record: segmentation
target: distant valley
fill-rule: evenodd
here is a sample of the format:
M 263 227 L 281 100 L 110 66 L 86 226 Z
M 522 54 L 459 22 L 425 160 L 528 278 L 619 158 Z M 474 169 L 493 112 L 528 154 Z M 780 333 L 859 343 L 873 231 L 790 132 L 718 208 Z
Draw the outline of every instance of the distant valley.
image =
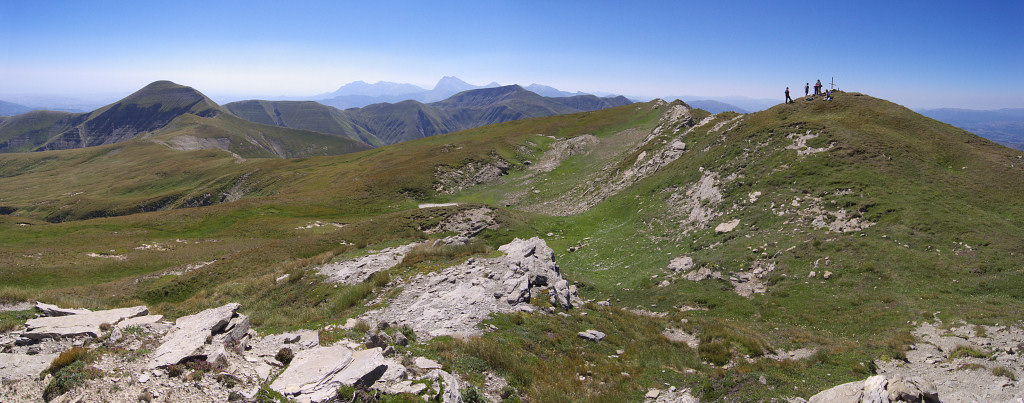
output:
M 1009 108 L 994 110 L 979 110 L 945 108 L 920 110 L 918 112 L 926 116 L 963 129 L 1008 147 L 1024 151 L 1024 108 L 1013 109 Z

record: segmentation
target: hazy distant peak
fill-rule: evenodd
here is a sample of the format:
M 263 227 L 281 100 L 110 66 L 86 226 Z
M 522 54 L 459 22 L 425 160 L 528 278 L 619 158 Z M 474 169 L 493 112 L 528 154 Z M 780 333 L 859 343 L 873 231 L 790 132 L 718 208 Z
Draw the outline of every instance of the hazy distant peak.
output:
M 467 83 L 459 78 L 452 76 L 445 76 L 438 81 L 434 88 L 434 91 L 455 91 L 457 92 L 477 88 L 477 87 Z
M 426 90 L 413 84 L 381 81 L 372 84 L 359 80 L 344 85 L 328 95 L 329 97 L 346 96 L 355 95 L 376 97 L 383 96 L 390 96 L 419 93 Z

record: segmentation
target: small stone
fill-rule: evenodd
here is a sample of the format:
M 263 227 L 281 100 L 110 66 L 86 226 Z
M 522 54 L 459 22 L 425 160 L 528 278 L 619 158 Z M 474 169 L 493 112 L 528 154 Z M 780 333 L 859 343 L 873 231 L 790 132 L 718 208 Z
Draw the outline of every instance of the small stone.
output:
M 648 399 L 656 399 L 660 396 L 661 392 L 660 390 L 656 389 L 651 389 L 645 394 L 645 398 Z
M 443 367 L 438 362 L 428 359 L 424 357 L 418 357 L 414 359 L 414 365 L 422 369 L 428 370 L 433 369 L 440 369 Z
M 816 276 L 816 272 L 814 271 L 810 271 L 810 272 L 807 277 L 810 278 L 812 278 Z
M 825 271 L 823 275 L 824 280 L 825 279 L 829 279 L 832 275 L 833 273 L 829 271 Z
M 587 340 L 593 341 L 597 342 L 604 338 L 606 335 L 602 332 L 595 330 L 592 329 L 581 332 L 578 332 L 578 336 Z

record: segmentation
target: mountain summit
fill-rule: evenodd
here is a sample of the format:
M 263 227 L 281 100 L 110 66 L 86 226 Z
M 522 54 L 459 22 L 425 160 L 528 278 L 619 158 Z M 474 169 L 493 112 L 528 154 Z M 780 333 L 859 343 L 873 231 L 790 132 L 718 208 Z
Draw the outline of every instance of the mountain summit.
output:
M 184 113 L 204 117 L 212 117 L 224 111 L 217 104 L 195 89 L 168 81 L 156 81 L 117 102 L 88 113 L 76 113 L 45 111 L 34 111 L 5 120 L 0 126 L 0 151 L 34 151 L 78 148 L 122 142 L 142 133 L 160 129 Z

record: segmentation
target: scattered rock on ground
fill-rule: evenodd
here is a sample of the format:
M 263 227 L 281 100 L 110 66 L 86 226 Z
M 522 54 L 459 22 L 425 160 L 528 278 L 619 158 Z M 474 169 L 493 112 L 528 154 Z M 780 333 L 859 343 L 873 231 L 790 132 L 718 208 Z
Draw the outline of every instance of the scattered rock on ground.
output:
M 288 368 L 271 383 L 270 388 L 286 396 L 299 400 L 307 399 L 312 402 L 321 402 L 334 398 L 340 386 L 370 386 L 383 375 L 387 368 L 380 348 L 354 351 L 343 345 L 337 345 L 329 347 L 319 347 L 302 351 L 296 354 Z
M 80 336 L 97 337 L 103 332 L 100 328 L 102 324 L 114 325 L 125 319 L 148 314 L 148 308 L 143 305 L 129 308 L 124 308 L 58 316 L 29 319 L 26 323 L 26 328 L 21 337 L 36 340 L 59 337 L 66 338 Z
M 207 356 L 212 352 L 207 347 L 206 340 L 218 332 L 229 331 L 237 332 L 241 329 L 227 329 L 228 325 L 232 318 L 237 316 L 236 312 L 241 305 L 237 303 L 230 303 L 217 308 L 208 309 L 196 314 L 178 318 L 160 346 L 155 351 L 149 365 L 151 369 L 177 364 L 190 357 Z M 244 319 L 244 324 L 239 323 L 239 327 L 246 327 L 239 332 L 245 334 L 248 330 L 248 320 Z
M 602 332 L 593 329 L 589 329 L 589 330 L 578 332 L 577 335 L 582 338 L 592 341 L 596 342 L 602 340 L 606 335 Z

